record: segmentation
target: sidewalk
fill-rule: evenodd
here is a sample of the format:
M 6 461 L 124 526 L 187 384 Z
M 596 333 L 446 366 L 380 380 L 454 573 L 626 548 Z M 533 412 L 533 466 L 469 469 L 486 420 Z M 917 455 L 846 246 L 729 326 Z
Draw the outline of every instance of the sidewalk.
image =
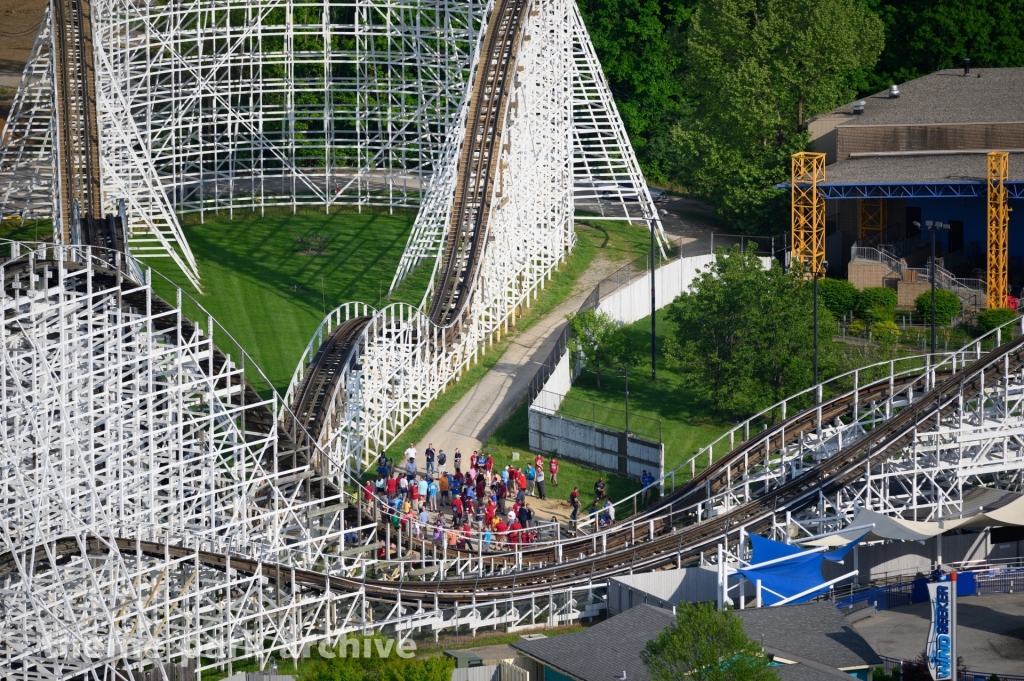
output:
M 518 332 L 498 362 L 464 397 L 445 414 L 416 446 L 421 453 L 430 442 L 437 449 L 445 449 L 450 467 L 454 450 L 458 447 L 466 460 L 474 450 L 479 451 L 490 435 L 527 396 L 530 382 L 553 347 L 563 327 L 567 324 L 566 315 L 577 310 L 598 282 L 619 268 L 623 263 L 608 261 L 599 255 L 578 280 L 571 296 L 524 332 Z

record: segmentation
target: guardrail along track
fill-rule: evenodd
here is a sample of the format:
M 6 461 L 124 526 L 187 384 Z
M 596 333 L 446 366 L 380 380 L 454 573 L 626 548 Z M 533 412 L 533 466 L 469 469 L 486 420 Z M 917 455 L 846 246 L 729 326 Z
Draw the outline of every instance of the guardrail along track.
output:
M 888 456 L 910 437 L 906 431 L 961 392 L 979 389 L 982 372 L 1007 358 L 1011 371 L 1024 367 L 1024 337 L 996 350 L 961 373 L 951 376 L 893 418 L 851 446 L 802 475 L 759 498 L 714 517 L 676 529 L 668 507 L 651 536 L 633 542 L 624 537 L 608 545 L 605 552 L 572 559 L 574 544 L 591 542 L 591 537 L 564 542 L 561 561 L 503 575 L 445 579 L 438 581 L 389 581 L 341 577 L 260 561 L 244 556 L 230 556 L 231 568 L 273 580 L 286 578 L 302 588 L 331 591 L 364 589 L 369 598 L 390 603 L 400 598 L 436 599 L 438 603 L 464 602 L 474 595 L 479 600 L 508 593 L 509 588 L 524 591 L 582 583 L 640 569 L 647 570 L 694 560 L 741 526 L 752 532 L 769 526 L 773 513 L 799 509 L 818 493 L 846 485 L 862 473 L 865 460 Z M 166 553 L 196 556 L 203 563 L 220 568 L 226 567 L 228 558 L 222 554 L 129 539 L 117 539 L 118 550 L 129 552 L 139 549 L 156 557 Z M 0 565 L 10 558 L 0 555 Z
M 438 326 L 447 327 L 458 321 L 462 312 L 466 310 L 482 257 L 485 242 L 507 97 L 515 72 L 515 56 L 528 0 L 500 0 L 490 17 L 473 87 L 459 165 L 451 217 L 437 283 L 432 295 L 429 317 Z
M 53 11 L 53 44 L 55 64 L 55 91 L 59 125 L 55 151 L 58 163 L 59 211 L 65 243 L 70 243 L 70 223 L 73 205 L 76 199 L 83 214 L 98 216 L 102 214 L 100 186 L 99 136 L 97 120 L 91 8 L 91 0 L 55 0 L 51 4 Z
M 292 414 L 301 427 L 312 433 L 320 433 L 323 426 L 323 420 L 327 412 L 328 402 L 342 377 L 344 368 L 357 361 L 358 342 L 371 317 L 358 317 L 341 323 L 322 344 L 310 365 L 293 402 Z
M 919 375 L 908 375 L 897 378 L 891 382 L 881 379 L 859 388 L 856 394 L 850 392 L 826 400 L 777 423 L 737 444 L 732 450 L 714 461 L 691 480 L 668 494 L 643 514 L 653 521 L 654 532 L 660 533 L 672 527 L 674 513 L 700 502 L 729 487 L 732 481 L 739 480 L 748 461 L 763 456 L 766 448 L 773 453 L 798 442 L 802 437 L 815 432 L 819 423 L 827 422 L 839 417 L 850 417 L 855 404 L 862 410 L 875 402 L 882 402 L 900 394 L 903 389 L 921 379 Z M 597 550 L 609 550 L 622 547 L 633 542 L 627 526 L 620 524 L 607 533 L 607 537 L 597 546 L 590 536 L 563 539 L 560 543 L 562 555 L 589 554 Z M 520 548 L 519 561 L 521 565 L 549 564 L 557 559 L 559 550 L 549 545 L 539 545 L 533 548 L 527 545 Z M 449 549 L 449 553 L 468 557 L 478 555 L 472 550 L 461 551 Z M 406 533 L 407 548 L 414 551 L 418 544 Z M 936 381 L 951 374 L 949 370 L 936 373 Z

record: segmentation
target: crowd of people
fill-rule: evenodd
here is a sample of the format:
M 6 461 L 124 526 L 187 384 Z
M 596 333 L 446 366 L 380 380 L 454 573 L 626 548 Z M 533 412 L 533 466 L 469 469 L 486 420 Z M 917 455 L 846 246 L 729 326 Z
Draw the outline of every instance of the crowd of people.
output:
M 466 461 L 457 447 L 450 456 L 429 442 L 421 456 L 411 442 L 398 463 L 381 452 L 376 469 L 376 478 L 366 482 L 363 493 L 368 504 L 377 501 L 396 531 L 415 541 L 429 541 L 440 547 L 474 551 L 507 550 L 555 536 L 559 531 L 557 518 L 539 524 L 528 498 L 547 499 L 548 485 L 557 486 L 559 463 L 555 456 L 547 460 L 540 454 L 520 468 L 512 465 L 496 468 L 493 456 L 473 451 Z M 594 483 L 594 501 L 586 513 L 599 529 L 609 528 L 615 521 L 615 508 L 608 495 L 603 475 Z M 569 532 L 575 534 L 581 506 L 579 489 L 575 486 L 569 496 L 571 508 Z M 643 503 L 648 503 L 656 479 L 645 470 L 641 476 Z
M 375 479 L 367 481 L 363 492 L 367 501 L 378 500 L 394 529 L 415 540 L 431 541 L 440 546 L 465 550 L 506 550 L 537 541 L 542 530 L 554 535 L 557 520 L 553 517 L 550 524 L 540 529 L 527 497 L 547 499 L 547 483 L 557 487 L 558 461 L 553 457 L 547 461 L 540 455 L 523 467 L 507 466 L 496 470 L 493 457 L 474 451 L 465 462 L 458 447 L 451 453 L 451 462 L 445 452 L 428 444 L 422 455 L 422 469 L 417 448 L 411 442 L 399 463 L 380 453 Z

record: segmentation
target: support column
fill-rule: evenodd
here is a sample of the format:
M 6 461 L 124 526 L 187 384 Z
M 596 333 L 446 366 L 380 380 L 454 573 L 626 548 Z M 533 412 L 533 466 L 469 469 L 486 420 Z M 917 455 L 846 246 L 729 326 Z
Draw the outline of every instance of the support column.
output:
M 825 258 L 825 204 L 818 190 L 818 184 L 825 181 L 825 154 L 812 152 L 800 152 L 792 156 L 791 177 L 791 267 L 801 267 L 804 273 L 818 272 L 822 271 Z
M 1008 152 L 1002 151 L 988 152 L 987 223 L 988 227 L 987 242 L 987 290 L 986 301 L 988 309 L 1003 308 L 1007 306 L 1008 284 L 1008 227 L 1009 217 L 1008 196 L 1004 183 L 1008 177 Z

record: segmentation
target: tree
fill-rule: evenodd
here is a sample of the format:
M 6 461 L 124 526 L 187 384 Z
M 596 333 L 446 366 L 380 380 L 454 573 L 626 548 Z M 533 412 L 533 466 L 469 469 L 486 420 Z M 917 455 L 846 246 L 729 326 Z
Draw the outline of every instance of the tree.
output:
M 711 403 L 717 411 L 736 416 L 749 414 L 809 385 L 813 378 L 813 300 L 811 282 L 783 272 L 775 261 L 767 269 L 751 248 L 743 253 L 736 247 L 728 251 L 719 251 L 713 264 L 693 282 L 689 291 L 679 296 L 670 306 L 667 317 L 675 324 L 675 334 L 665 351 L 679 367 L 684 382 L 698 397 Z M 836 326 L 831 314 L 824 307 L 820 311 L 820 366 L 826 375 L 835 366 L 837 354 L 832 341 Z
M 858 295 L 858 290 L 855 285 L 847 280 L 826 278 L 818 281 L 820 302 L 836 317 L 842 317 L 851 312 L 855 308 Z
M 893 321 L 898 300 L 897 292 L 893 289 L 885 287 L 869 287 L 860 291 L 857 298 L 856 309 L 858 316 L 871 321 Z
M 664 144 L 671 122 L 677 119 L 683 102 L 681 76 L 683 33 L 691 12 L 692 0 L 587 0 L 578 4 L 584 20 L 633 146 L 647 176 L 655 181 L 667 179 L 668 157 Z
M 863 79 L 858 86 L 863 94 L 871 94 L 887 88 L 893 83 L 903 83 L 936 70 L 957 67 L 964 57 L 971 57 L 973 67 L 1024 67 L 1024 4 L 1017 0 L 868 0 L 869 4 L 881 19 L 886 37 L 886 44 L 874 72 L 863 74 Z
M 937 289 L 935 295 L 936 324 L 947 325 L 959 314 L 962 308 L 961 301 L 957 295 L 947 290 Z M 915 308 L 918 314 L 924 317 L 929 324 L 931 320 L 931 291 L 925 291 L 915 298 Z
M 601 366 L 613 363 L 619 354 L 623 352 L 623 342 L 619 324 L 606 313 L 590 309 L 577 313 L 572 313 L 567 316 L 570 329 L 570 334 L 567 345 L 571 352 L 583 355 L 587 364 L 593 367 L 596 373 L 598 390 L 601 390 Z
M 1007 324 L 1017 318 L 1017 312 L 1008 308 L 997 308 L 985 310 L 978 314 L 977 321 L 979 334 L 984 334 L 996 328 Z
M 709 603 L 696 604 L 682 603 L 676 609 L 676 622 L 660 633 L 657 638 L 649 642 L 640 656 L 647 667 L 652 681 L 676 681 L 682 679 L 690 681 L 772 681 L 778 679 L 760 645 L 750 640 L 744 632 L 742 621 L 729 610 L 718 611 Z
M 687 36 L 684 87 L 691 108 L 672 131 L 672 143 L 680 158 L 677 174 L 684 187 L 710 198 L 720 214 L 746 229 L 763 228 L 780 220 L 785 194 L 773 186 L 788 179 L 789 156 L 804 149 L 808 139 L 806 120 L 853 98 L 851 74 L 872 69 L 883 47 L 883 30 L 881 22 L 861 0 L 700 0 L 691 18 Z

